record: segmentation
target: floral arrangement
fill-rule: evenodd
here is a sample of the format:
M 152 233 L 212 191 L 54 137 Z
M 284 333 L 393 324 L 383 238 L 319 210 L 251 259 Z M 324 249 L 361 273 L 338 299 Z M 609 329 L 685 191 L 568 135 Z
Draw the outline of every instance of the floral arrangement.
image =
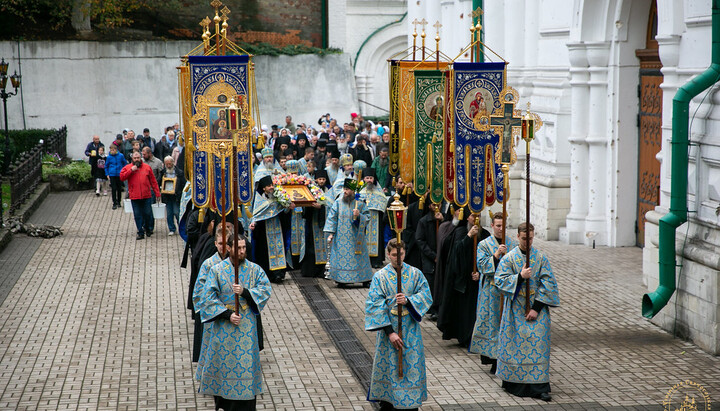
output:
M 324 192 L 317 186 L 313 180 L 304 176 L 293 174 L 280 174 L 273 176 L 274 189 L 273 194 L 281 206 L 288 207 L 291 202 L 287 192 L 283 187 L 283 185 L 304 185 L 309 189 L 316 201 L 324 201 L 326 200 Z

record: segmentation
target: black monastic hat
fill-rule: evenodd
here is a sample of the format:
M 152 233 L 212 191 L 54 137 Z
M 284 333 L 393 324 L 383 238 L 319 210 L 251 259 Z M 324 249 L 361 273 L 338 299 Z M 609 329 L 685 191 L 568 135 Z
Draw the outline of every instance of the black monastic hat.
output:
M 264 188 L 273 184 L 272 177 L 269 175 L 267 175 L 263 177 L 258 181 L 257 190 L 260 193 L 264 192 Z
M 352 178 L 347 178 L 344 180 L 343 187 L 346 188 L 355 190 L 355 180 Z

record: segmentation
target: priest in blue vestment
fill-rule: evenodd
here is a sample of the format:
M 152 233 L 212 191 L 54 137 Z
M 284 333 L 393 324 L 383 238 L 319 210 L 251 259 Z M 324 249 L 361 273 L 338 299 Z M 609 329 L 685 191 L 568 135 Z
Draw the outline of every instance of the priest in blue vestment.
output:
M 262 163 L 257 166 L 253 173 L 254 182 L 256 183 L 262 178 L 266 176 L 271 176 L 274 174 L 278 174 L 283 172 L 282 168 L 275 162 L 274 153 L 271 147 L 266 147 L 261 150 L 262 158 Z
M 306 251 L 305 238 L 305 224 L 302 207 L 295 207 L 290 211 L 291 215 L 290 224 L 290 249 L 292 257 L 293 266 L 297 267 L 304 257 Z M 288 160 L 286 163 L 286 172 L 290 175 L 299 176 L 300 172 L 300 164 L 298 160 Z
M 377 184 L 375 169 L 367 167 L 362 171 L 362 177 L 365 183 L 365 187 L 360 192 L 361 198 L 365 203 L 370 211 L 370 220 L 366 230 L 368 250 L 372 268 L 379 268 L 383 266 L 384 258 L 384 243 L 383 239 L 384 229 L 383 221 L 387 206 L 388 198 Z
M 502 295 L 495 285 L 494 276 L 499 262 L 507 252 L 517 246 L 517 241 L 507 235 L 504 244 L 502 243 L 503 231 L 503 214 L 498 212 L 492 216 L 492 226 L 493 234 L 478 243 L 477 252 L 477 265 L 480 287 L 478 294 L 476 314 L 476 320 L 468 352 L 481 354 L 481 364 L 491 364 L 490 372 L 494 374 L 496 370 L 497 346 L 497 340 L 503 306 L 502 301 Z
M 327 213 L 334 201 L 329 195 L 328 190 L 330 186 L 328 175 L 326 170 L 316 170 L 315 183 L 324 192 L 324 199 L 318 200 L 310 207 L 303 207 L 303 217 L 305 221 L 305 241 L 306 245 L 304 258 L 301 263 L 301 275 L 304 277 L 314 277 L 319 278 L 324 277 L 325 268 L 328 260 L 328 249 L 324 229 Z
M 504 295 L 504 308 L 499 332 L 497 358 L 497 376 L 503 380 L 502 387 L 511 394 L 518 396 L 539 398 L 545 401 L 551 401 L 549 380 L 550 362 L 550 340 L 551 325 L 549 307 L 559 306 L 559 296 L 557 284 L 547 257 L 540 251 L 532 247 L 534 228 L 531 224 L 523 223 L 518 226 L 518 241 L 519 245 L 502 258 L 494 276 L 496 286 Z M 529 267 L 526 267 L 525 251 L 530 247 L 530 256 Z
M 208 341 L 203 351 L 204 363 L 198 368 L 196 376 L 199 381 L 199 394 L 214 396 L 216 409 L 231 410 L 255 410 L 256 396 L 262 392 L 262 374 L 257 335 L 257 317 L 271 296 L 271 287 L 265 272 L 256 264 L 246 260 L 246 239 L 241 235 L 237 242 L 237 255 L 234 247 L 230 247 L 232 256 L 213 266 L 208 273 L 198 312 L 203 322 L 209 325 L 205 330 L 208 335 Z M 238 266 L 238 283 L 235 283 L 233 263 Z M 239 295 L 239 311 L 235 311 L 235 295 Z
M 353 156 L 347 153 L 341 155 L 339 160 L 340 168 L 335 179 L 332 184 L 332 191 L 331 198 L 336 199 L 342 194 L 343 190 L 344 183 L 347 178 L 353 178 L 354 176 Z
M 289 231 L 290 221 L 290 216 L 289 212 L 295 208 L 295 203 L 290 203 L 286 209 L 278 202 L 273 193 L 274 189 L 272 178 L 268 175 L 258 181 L 253 203 L 252 218 L 249 228 L 252 232 L 253 246 L 253 261 L 260 265 L 268 274 L 271 282 L 279 283 L 284 280 L 285 272 L 288 265 L 292 266 L 292 260 L 290 254 L 286 248 L 285 233 Z
M 427 387 L 424 348 L 419 322 L 433 303 L 428 283 L 420 270 L 403 262 L 404 254 L 404 245 L 397 243 L 397 239 L 393 239 L 388 242 L 386 250 L 390 263 L 376 273 L 373 277 L 365 307 L 365 331 L 376 331 L 376 348 L 371 376 L 371 381 L 367 397 L 368 401 L 380 401 L 380 410 L 409 409 L 418 409 L 427 398 Z M 398 306 L 401 306 L 402 338 L 398 334 Z M 402 361 L 403 377 L 398 374 L 399 363 L 398 349 L 402 349 Z M 401 293 L 397 289 L 397 272 L 401 271 Z
M 210 249 L 215 250 L 213 254 L 206 258 L 206 254 L 199 257 L 204 259 L 199 268 L 193 289 L 192 298 L 194 312 L 199 314 L 200 305 L 200 301 L 209 271 L 212 267 L 222 261 L 227 255 L 227 245 L 230 241 L 234 228 L 231 222 L 226 222 L 225 233 L 225 238 L 222 234 L 223 228 L 221 224 L 215 225 L 214 242 L 211 247 L 209 242 L 202 252 L 208 254 Z M 206 335 L 203 331 L 204 325 L 197 314 L 194 324 L 193 357 L 193 362 L 202 363 L 202 347 L 204 344 Z
M 368 287 L 373 275 L 366 243 L 365 229 L 369 219 L 369 211 L 364 203 L 356 198 L 354 189 L 355 181 L 351 178 L 346 178 L 342 194 L 332 205 L 328 214 L 324 228 L 330 248 L 330 255 L 328 265 L 328 272 L 329 278 L 337 282 L 339 288 L 351 283 L 361 283 Z

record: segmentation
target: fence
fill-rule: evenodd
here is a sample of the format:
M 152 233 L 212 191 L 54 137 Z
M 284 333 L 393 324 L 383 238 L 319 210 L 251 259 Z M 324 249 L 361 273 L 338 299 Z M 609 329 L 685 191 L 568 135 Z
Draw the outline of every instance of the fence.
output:
M 11 199 L 11 203 L 8 212 L 11 214 L 21 206 L 32 194 L 42 179 L 42 157 L 46 152 L 53 153 L 58 153 L 63 159 L 66 155 L 67 148 L 67 127 L 63 126 L 62 128 L 56 131 L 45 140 L 39 143 L 28 152 L 21 154 L 14 164 L 10 165 L 7 176 L 10 187 Z

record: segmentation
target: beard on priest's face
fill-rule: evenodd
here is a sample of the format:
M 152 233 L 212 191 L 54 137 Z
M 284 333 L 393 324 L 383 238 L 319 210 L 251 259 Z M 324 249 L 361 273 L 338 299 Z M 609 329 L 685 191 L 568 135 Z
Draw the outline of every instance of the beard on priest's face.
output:
M 342 199 L 344 203 L 349 204 L 351 203 L 355 196 L 354 197 L 354 192 L 351 191 L 347 192 L 348 191 L 344 192 L 343 197 Z

